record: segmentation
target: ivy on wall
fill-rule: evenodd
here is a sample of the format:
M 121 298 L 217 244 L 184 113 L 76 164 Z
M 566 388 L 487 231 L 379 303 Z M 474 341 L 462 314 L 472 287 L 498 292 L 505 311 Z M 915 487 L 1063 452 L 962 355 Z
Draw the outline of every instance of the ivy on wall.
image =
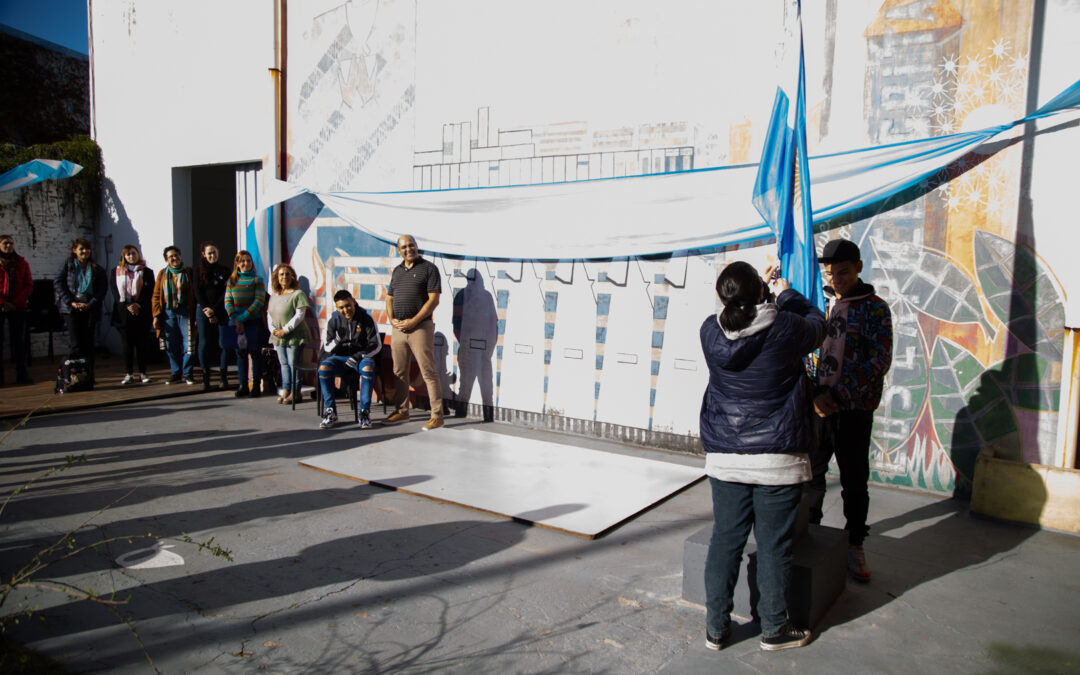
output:
M 71 178 L 62 181 L 62 192 L 70 197 L 75 211 L 87 214 L 95 214 L 102 187 L 102 164 L 100 147 L 89 136 L 79 135 L 68 140 L 21 147 L 5 143 L 0 145 L 0 175 L 24 163 L 37 159 L 67 160 L 82 166 L 82 170 Z M 29 202 L 29 191 L 24 189 L 21 201 L 24 215 L 30 226 L 32 240 L 36 246 L 37 233 Z

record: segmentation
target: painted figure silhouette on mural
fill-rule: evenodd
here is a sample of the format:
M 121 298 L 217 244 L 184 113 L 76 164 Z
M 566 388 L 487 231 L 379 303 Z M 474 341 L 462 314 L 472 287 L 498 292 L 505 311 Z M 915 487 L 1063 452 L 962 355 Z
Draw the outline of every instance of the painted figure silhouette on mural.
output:
M 494 385 L 493 362 L 497 338 L 497 314 L 493 296 L 485 287 L 482 277 L 475 268 L 466 271 L 467 285 L 454 293 L 453 322 L 454 334 L 458 344 L 457 356 L 459 369 L 458 390 L 455 403 L 455 417 L 466 417 L 474 383 L 479 380 L 484 422 L 493 421 L 494 411 Z

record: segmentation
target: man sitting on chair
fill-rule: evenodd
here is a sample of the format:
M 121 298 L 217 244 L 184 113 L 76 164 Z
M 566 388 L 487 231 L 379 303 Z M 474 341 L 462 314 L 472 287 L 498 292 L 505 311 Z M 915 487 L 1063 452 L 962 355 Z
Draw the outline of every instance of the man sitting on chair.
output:
M 347 289 L 335 292 L 334 299 L 336 310 L 328 321 L 318 373 L 324 408 L 324 414 L 320 429 L 330 429 L 337 423 L 337 414 L 334 396 L 334 380 L 348 369 L 356 371 L 360 377 L 359 405 L 360 429 L 371 429 L 370 412 L 374 374 L 374 356 L 380 351 L 382 344 L 375 322 L 363 308 L 359 307 Z

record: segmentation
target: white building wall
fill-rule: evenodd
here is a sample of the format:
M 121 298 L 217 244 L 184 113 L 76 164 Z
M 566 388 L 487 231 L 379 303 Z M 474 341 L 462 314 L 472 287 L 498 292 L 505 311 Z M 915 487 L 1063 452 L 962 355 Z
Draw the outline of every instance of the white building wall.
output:
M 271 176 L 274 146 L 274 87 L 269 70 L 274 64 L 273 4 L 264 0 L 193 0 L 182 2 L 91 2 L 92 134 L 102 149 L 107 186 L 100 230 L 101 238 L 113 235 L 116 250 L 127 243 L 137 243 L 152 266 L 159 267 L 163 248 L 173 242 L 173 167 L 269 160 Z M 188 262 L 196 260 L 190 251 L 183 251 Z
M 638 129 L 637 152 L 652 171 L 677 169 L 666 160 L 691 149 L 694 168 L 757 161 L 772 102 L 779 2 L 728 4 L 689 0 L 507 3 L 494 0 L 335 2 L 290 3 L 289 52 L 290 178 L 315 189 L 421 190 L 608 177 L 619 171 L 592 142 L 620 129 Z M 1021 461 L 1052 460 L 1060 355 L 1055 356 L 1064 306 L 1075 326 L 1080 270 L 1069 257 L 1075 247 L 1074 166 L 1080 141 L 1076 128 L 1050 120 L 1024 167 L 1019 143 L 979 166 L 957 166 L 944 185 L 848 222 L 834 222 L 821 238 L 847 235 L 859 242 L 867 261 L 865 275 L 894 306 L 898 359 L 887 384 L 895 402 L 879 409 L 872 455 L 876 481 L 941 490 L 963 487 L 973 450 L 993 446 Z M 692 436 L 706 372 L 695 342 L 698 325 L 714 308 L 714 275 L 731 259 L 748 259 L 762 268 L 769 246 L 689 253 L 689 260 L 630 260 L 633 284 L 611 264 L 441 260 L 446 296 L 435 320 L 447 341 L 446 372 L 455 369 L 451 292 L 469 269 L 481 270 L 497 305 L 496 396 L 500 407 Z M 273 5 L 267 0 L 99 3 L 93 3 L 95 130 L 114 189 L 101 233 L 135 236 L 153 260 L 171 242 L 173 167 L 269 159 L 273 150 Z M 809 144 L 813 155 L 945 133 L 988 119 L 989 112 L 1022 117 L 1029 76 L 1038 78 L 1040 104 L 1076 80 L 1080 15 L 1076 2 L 946 3 L 918 29 L 897 30 L 898 15 L 879 0 L 847 0 L 806 5 Z M 358 269 L 356 287 L 379 322 L 390 246 L 326 216 L 304 232 L 295 263 L 310 278 L 322 315 L 341 276 L 321 268 L 339 256 Z M 1007 296 L 1029 292 L 992 254 L 1032 236 L 1041 274 L 1036 302 L 1040 340 L 1011 333 Z M 1029 52 L 1033 7 L 1045 5 L 1042 49 Z M 932 302 L 917 291 L 932 281 L 965 303 Z M 679 130 L 645 143 L 640 129 Z M 558 146 L 543 143 L 554 128 L 570 132 Z M 1023 358 L 1037 351 L 1036 383 Z M 1030 196 L 1030 226 L 1017 216 Z M 910 12 L 930 12 L 929 4 L 909 3 Z M 637 354 L 637 363 L 620 363 L 618 354 Z M 979 77 L 999 84 L 972 88 Z

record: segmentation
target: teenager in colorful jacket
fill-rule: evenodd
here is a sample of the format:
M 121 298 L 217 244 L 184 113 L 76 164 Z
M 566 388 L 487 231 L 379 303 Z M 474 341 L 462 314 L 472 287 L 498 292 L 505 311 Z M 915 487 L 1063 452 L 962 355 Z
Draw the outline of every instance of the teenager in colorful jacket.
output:
M 30 384 L 31 380 L 27 372 L 24 351 L 25 322 L 27 311 L 27 301 L 33 292 L 33 281 L 29 265 L 26 260 L 15 252 L 13 236 L 4 233 L 0 238 L 0 351 L 2 351 L 5 323 L 12 358 L 16 366 L 16 384 Z M 3 367 L 0 359 L 0 385 L 3 385 Z
M 71 253 L 54 279 L 54 292 L 59 312 L 64 317 L 69 337 L 69 359 L 86 359 L 92 382 L 94 375 L 94 359 L 96 327 L 101 317 L 102 309 L 108 290 L 107 276 L 105 270 L 94 262 L 90 242 L 84 238 L 75 238 L 71 244 Z
M 707 317 L 700 328 L 700 341 L 710 376 L 700 409 L 700 438 L 707 455 L 705 466 L 713 497 L 714 524 L 705 564 L 707 624 L 706 647 L 715 650 L 721 649 L 730 630 L 733 591 L 740 569 L 748 535 L 752 527 L 758 547 L 757 583 L 760 593 L 761 650 L 775 650 L 803 646 L 812 638 L 809 630 L 793 626 L 787 615 L 787 599 L 791 576 L 794 528 L 804 482 L 811 476 L 807 427 L 810 420 L 810 382 L 802 359 L 822 342 L 825 315 L 781 278 L 772 282 L 780 294 L 773 303 L 767 286 L 753 266 L 738 260 L 727 265 L 717 280 L 716 289 L 724 311 Z
M 886 374 L 891 365 L 892 347 L 892 322 L 889 307 L 860 276 L 863 266 L 859 247 L 849 240 L 836 239 L 827 243 L 818 261 L 824 266 L 825 290 L 829 306 L 827 333 L 817 364 L 814 397 L 815 412 L 821 418 L 819 443 L 813 455 L 813 478 L 807 490 L 811 495 L 810 523 L 820 523 L 826 486 L 825 476 L 830 458 L 835 455 L 840 474 L 843 507 L 849 539 L 848 567 L 857 581 L 870 581 L 871 575 L 862 546 L 867 535 L 869 456 L 874 411 L 880 403 Z
M 222 329 L 223 346 L 236 350 L 239 385 L 234 395 L 238 397 L 250 396 L 254 398 L 261 396 L 262 362 L 259 337 L 260 327 L 264 321 L 264 310 L 266 303 L 266 289 L 263 280 L 256 274 L 252 257 L 248 251 L 240 250 L 234 258 L 234 266 L 226 287 L 224 304 L 232 329 Z M 250 354 L 252 383 L 249 391 L 248 376 L 248 358 Z
M 164 249 L 165 268 L 158 273 L 152 299 L 154 326 L 160 337 L 164 337 L 172 376 L 165 384 L 176 384 L 182 380 L 189 385 L 196 384 L 193 377 L 194 357 L 197 342 L 196 307 L 192 269 L 184 265 L 180 249 L 175 246 L 169 246 Z

